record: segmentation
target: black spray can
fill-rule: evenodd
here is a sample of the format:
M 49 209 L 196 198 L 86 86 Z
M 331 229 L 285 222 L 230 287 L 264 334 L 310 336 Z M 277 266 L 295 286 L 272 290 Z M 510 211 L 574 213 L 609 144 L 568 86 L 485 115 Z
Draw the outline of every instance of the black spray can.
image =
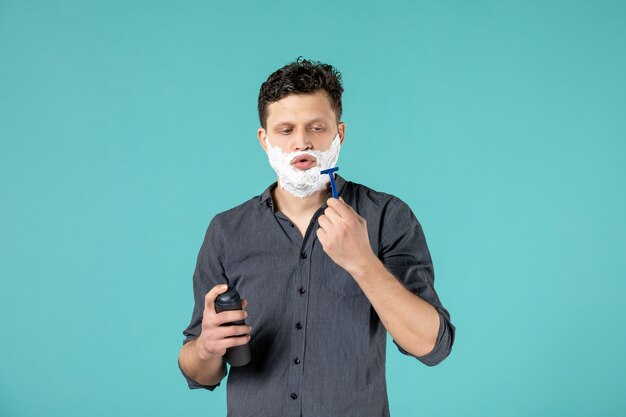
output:
M 236 310 L 241 310 L 242 308 L 240 296 L 234 288 L 229 284 L 228 289 L 225 293 L 218 295 L 214 303 L 216 312 L 218 313 L 223 311 Z M 225 355 L 227 362 L 232 366 L 243 366 L 250 362 L 251 356 L 249 345 L 245 343 L 245 345 L 236 346 L 227 348 Z M 245 319 L 233 322 L 221 324 L 222 326 L 237 325 L 241 325 L 245 324 Z

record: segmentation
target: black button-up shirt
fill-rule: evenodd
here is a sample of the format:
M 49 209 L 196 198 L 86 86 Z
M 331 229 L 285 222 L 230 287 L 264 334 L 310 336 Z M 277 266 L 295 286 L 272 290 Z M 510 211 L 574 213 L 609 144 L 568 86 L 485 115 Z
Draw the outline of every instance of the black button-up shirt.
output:
M 271 194 L 275 182 L 261 195 L 214 217 L 209 226 L 199 253 L 193 280 L 195 306 L 190 324 L 183 332 L 186 343 L 200 335 L 205 294 L 215 285 L 224 283 L 227 277 L 243 298 L 249 299 L 247 323 L 252 326 L 250 345 L 252 361 L 243 367 L 230 367 L 227 382 L 227 407 L 229 417 L 308 417 L 333 416 L 378 417 L 389 416 L 385 376 L 386 330 L 368 299 L 355 280 L 325 254 L 316 236 L 317 220 L 326 207 L 325 203 L 314 215 L 304 237 L 284 214 L 275 210 Z M 448 355 L 453 343 L 455 329 L 434 288 L 434 271 L 422 228 L 409 207 L 398 198 L 343 179 L 336 174 L 338 194 L 366 220 L 371 247 L 386 267 L 411 291 L 433 305 L 440 315 L 440 327 L 436 345 L 432 352 L 416 359 L 429 366 L 436 365 Z M 202 386 L 185 375 L 190 388 L 206 388 L 211 390 L 220 385 Z M 393 340 L 401 353 L 410 354 Z

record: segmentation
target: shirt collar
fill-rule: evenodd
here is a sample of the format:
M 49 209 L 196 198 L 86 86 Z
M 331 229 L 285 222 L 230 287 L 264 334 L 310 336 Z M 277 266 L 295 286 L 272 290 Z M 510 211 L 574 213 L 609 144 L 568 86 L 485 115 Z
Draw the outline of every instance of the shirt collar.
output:
M 277 187 L 277 182 L 273 182 L 259 197 L 259 204 L 266 204 L 270 207 L 273 207 L 273 201 L 271 192 Z M 341 196 L 343 190 L 346 183 L 346 180 L 342 178 L 339 174 L 335 173 L 335 182 L 337 190 L 338 196 Z M 327 197 L 328 198 L 332 197 L 332 192 L 329 184 L 328 188 Z

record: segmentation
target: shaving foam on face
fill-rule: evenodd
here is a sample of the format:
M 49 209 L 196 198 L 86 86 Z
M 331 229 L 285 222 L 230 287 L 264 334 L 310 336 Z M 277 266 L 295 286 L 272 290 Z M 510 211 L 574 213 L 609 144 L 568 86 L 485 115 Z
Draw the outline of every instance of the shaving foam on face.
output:
M 307 197 L 327 186 L 330 180 L 328 175 L 320 175 L 321 171 L 335 166 L 338 159 L 340 148 L 340 141 L 338 133 L 334 138 L 329 148 L 324 151 L 311 150 L 288 153 L 283 152 L 279 147 L 272 147 L 266 135 L 265 141 L 268 151 L 267 153 L 270 164 L 278 176 L 280 187 L 284 189 L 293 195 L 302 198 Z M 307 170 L 300 170 L 291 165 L 291 162 L 294 158 L 304 154 L 308 154 L 316 158 L 317 165 Z

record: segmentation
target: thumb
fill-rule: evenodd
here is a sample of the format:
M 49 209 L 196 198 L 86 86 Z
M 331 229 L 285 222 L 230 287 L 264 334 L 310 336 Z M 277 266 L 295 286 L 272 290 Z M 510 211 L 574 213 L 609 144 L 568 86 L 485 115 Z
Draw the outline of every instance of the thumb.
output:
M 227 291 L 228 286 L 224 284 L 214 286 L 206 295 L 205 298 L 205 313 L 210 311 L 214 313 L 215 311 L 214 302 L 218 295 L 219 295 Z

